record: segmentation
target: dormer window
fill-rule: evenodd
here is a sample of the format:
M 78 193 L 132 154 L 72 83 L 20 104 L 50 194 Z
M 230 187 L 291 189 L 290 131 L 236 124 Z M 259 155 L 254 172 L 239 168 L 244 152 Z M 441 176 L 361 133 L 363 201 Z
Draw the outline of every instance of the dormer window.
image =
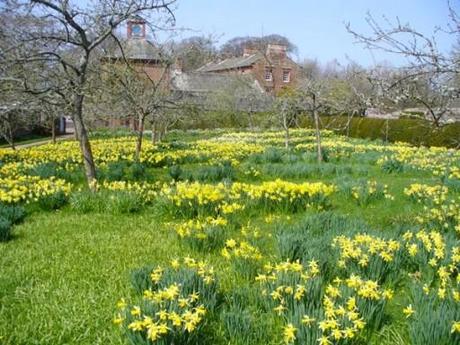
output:
M 266 67 L 265 70 L 265 80 L 268 81 L 273 81 L 273 76 L 272 69 L 270 67 Z
M 283 75 L 282 79 L 284 83 L 289 83 L 290 81 L 291 75 L 291 71 L 288 69 L 283 69 Z

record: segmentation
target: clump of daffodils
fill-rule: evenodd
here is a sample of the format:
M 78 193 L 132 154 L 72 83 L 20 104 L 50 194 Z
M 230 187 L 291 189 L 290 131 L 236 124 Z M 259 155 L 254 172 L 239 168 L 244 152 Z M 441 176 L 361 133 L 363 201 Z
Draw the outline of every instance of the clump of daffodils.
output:
M 207 217 L 203 219 L 191 219 L 183 223 L 176 225 L 175 229 L 180 238 L 185 238 L 192 237 L 198 239 L 205 239 L 209 237 L 209 234 L 206 230 L 210 228 L 226 226 L 228 222 L 225 218 L 217 216 L 219 217 Z
M 225 246 L 221 252 L 222 256 L 227 259 L 238 258 L 249 260 L 259 261 L 263 257 L 258 248 L 252 245 L 246 241 L 242 241 L 238 242 L 233 239 L 226 240 Z
M 206 320 L 206 315 L 214 306 L 211 302 L 212 295 L 216 293 L 214 271 L 205 262 L 186 257 L 182 260 L 175 259 L 171 261 L 170 267 L 166 268 L 158 267 L 150 272 L 150 288 L 143 291 L 142 300 L 134 305 L 130 305 L 122 298 L 117 304 L 118 311 L 113 322 L 124 329 L 130 338 L 140 338 L 152 343 L 177 343 L 191 337 L 197 336 Z
M 386 240 L 382 238 L 365 234 L 358 234 L 353 237 L 339 236 L 333 239 L 332 247 L 337 248 L 339 252 L 338 267 L 350 272 L 358 272 L 374 279 L 385 280 L 394 273 L 398 268 L 400 257 L 400 252 L 401 244 L 395 240 Z
M 360 205 L 366 205 L 372 201 L 377 200 L 384 198 L 392 200 L 395 198 L 388 193 L 388 186 L 380 183 L 374 180 L 370 180 L 365 183 L 361 183 L 351 188 L 351 195 L 354 200 Z
M 420 203 L 428 203 L 435 205 L 439 205 L 443 203 L 447 200 L 448 193 L 448 189 L 446 186 L 438 185 L 433 186 L 422 184 L 416 183 L 418 184 L 412 184 L 408 187 L 404 189 L 404 194 L 411 198 L 414 201 Z
M 0 202 L 10 204 L 24 202 L 38 201 L 40 198 L 45 197 L 59 193 L 69 194 L 71 190 L 71 185 L 66 182 L 66 181 L 52 177 L 48 179 L 42 179 L 36 176 L 29 176 L 26 175 L 22 176 L 16 176 L 13 178 L 5 177 L 0 179 Z

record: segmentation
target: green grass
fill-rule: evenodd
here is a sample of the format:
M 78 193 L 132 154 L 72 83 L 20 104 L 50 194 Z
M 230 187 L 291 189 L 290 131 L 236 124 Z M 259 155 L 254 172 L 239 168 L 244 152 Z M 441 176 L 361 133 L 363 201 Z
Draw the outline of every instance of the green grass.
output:
M 1 259 L 0 290 L 0 344 L 122 344 L 121 339 L 111 321 L 116 300 L 131 293 L 129 274 L 132 270 L 149 263 L 163 262 L 174 253 L 179 254 L 179 249 L 173 235 L 164 232 L 152 216 L 147 213 L 131 217 L 95 214 L 87 215 L 75 215 L 68 212 L 36 214 L 15 230 L 16 238 L 10 242 L 0 244 Z
M 255 292 L 247 279 L 233 271 L 218 251 L 200 252 L 180 242 L 176 234 L 166 223 L 173 220 L 161 217 L 153 205 L 134 215 L 89 213 L 79 215 L 68 206 L 59 211 L 47 212 L 36 210 L 22 224 L 15 227 L 13 240 L 0 244 L 0 344 L 23 345 L 40 344 L 125 344 L 125 340 L 111 321 L 115 311 L 115 303 L 121 297 L 135 297 L 130 281 L 130 272 L 143 266 L 163 264 L 173 258 L 188 256 L 208 259 L 216 269 L 223 291 L 228 299 L 234 293 L 246 293 L 248 309 L 253 317 L 259 318 L 257 304 L 248 297 Z M 307 177 L 290 170 L 286 163 L 268 163 L 263 160 L 252 165 L 266 174 L 254 178 L 244 174 L 245 165 L 235 168 L 235 180 L 254 183 L 271 180 L 282 174 L 289 180 L 294 182 L 319 181 L 330 183 L 355 183 L 359 179 L 374 179 L 389 186 L 389 193 L 394 196 L 394 200 L 377 200 L 366 206 L 360 206 L 343 193 L 338 192 L 332 198 L 331 212 L 363 221 L 374 234 L 387 233 L 396 235 L 402 226 L 411 226 L 413 218 L 423 207 L 410 202 L 403 194 L 404 188 L 414 182 L 431 183 L 439 182 L 427 173 L 411 172 L 385 174 L 371 161 L 358 160 L 329 163 L 322 167 L 310 161 L 305 161 L 299 155 L 297 164 L 306 164 Z M 290 215 L 291 220 L 268 224 L 263 221 L 267 215 L 256 212 L 246 212 L 238 221 L 239 225 L 250 223 L 260 227 L 264 236 L 258 243 L 266 259 L 273 261 L 280 260 L 276 242 L 276 229 L 299 221 L 316 212 L 310 210 L 306 212 Z M 396 322 L 385 326 L 372 340 L 371 344 L 407 344 L 405 324 L 400 312 L 403 301 L 397 300 L 387 310 Z M 164 168 L 149 168 L 149 172 L 158 180 L 169 182 L 168 170 Z M 216 327 L 216 344 L 227 344 L 226 334 L 221 325 Z M 203 164 L 185 164 L 181 167 L 192 175 L 203 170 Z M 345 172 L 334 173 L 333 169 L 345 165 L 351 167 Z M 273 337 L 260 342 L 278 344 L 280 340 Z M 239 235 L 237 229 L 232 229 L 226 234 L 230 237 Z M 188 140 L 201 139 L 195 135 L 189 135 Z M 280 334 L 279 329 L 274 329 L 271 333 Z

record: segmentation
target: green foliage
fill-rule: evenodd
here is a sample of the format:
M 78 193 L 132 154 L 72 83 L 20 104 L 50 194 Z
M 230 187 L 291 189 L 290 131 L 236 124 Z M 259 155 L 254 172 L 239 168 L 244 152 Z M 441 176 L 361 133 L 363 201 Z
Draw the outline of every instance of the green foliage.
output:
M 11 239 L 12 233 L 13 225 L 21 223 L 24 219 L 26 215 L 25 209 L 20 206 L 13 206 L 0 204 L 0 242 L 4 242 Z
M 136 181 L 149 180 L 150 176 L 145 165 L 141 163 L 136 162 L 122 161 L 118 161 L 109 163 L 106 168 L 99 171 L 100 178 L 104 180 L 111 181 Z
M 70 205 L 72 209 L 79 213 L 87 213 L 94 212 L 98 213 L 107 212 L 114 214 L 126 214 L 139 212 L 143 207 L 142 200 L 137 193 L 126 191 L 105 191 L 99 192 L 83 191 L 81 192 L 73 193 L 70 198 Z
M 68 197 L 64 192 L 61 191 L 54 194 L 44 196 L 40 198 L 39 197 L 38 203 L 41 209 L 48 211 L 56 210 L 61 208 L 62 207 L 66 204 L 67 204 L 69 198 Z
M 217 308 L 222 301 L 222 296 L 218 289 L 218 282 L 214 281 L 210 283 L 206 283 L 197 271 L 186 267 L 182 267 L 177 269 L 168 268 L 163 271 L 161 279 L 158 283 L 154 283 L 151 278 L 151 274 L 155 267 L 153 266 L 146 266 L 131 272 L 131 283 L 133 287 L 138 294 L 143 294 L 145 290 L 157 288 L 161 289 L 166 288 L 175 283 L 180 283 L 182 292 L 187 295 L 199 292 L 200 296 L 200 302 L 204 304 L 207 309 L 212 312 Z
M 400 173 L 404 171 L 404 164 L 401 162 L 397 160 L 393 159 L 388 159 L 381 165 L 382 171 L 383 171 L 387 173 Z
M 225 161 L 221 165 L 211 166 L 206 166 L 202 167 L 192 174 L 190 180 L 196 180 L 202 182 L 219 182 L 223 180 L 230 181 L 234 179 L 234 170 L 230 162 Z
M 323 212 L 318 214 L 306 216 L 293 225 L 287 226 L 279 226 L 276 232 L 277 245 L 280 255 L 283 260 L 289 260 L 293 261 L 298 260 L 305 262 L 314 258 L 318 259 L 322 276 L 328 279 L 333 278 L 337 272 L 337 268 L 334 263 L 334 258 L 338 258 L 336 251 L 331 247 L 332 239 L 341 234 L 350 234 L 367 228 L 366 224 L 359 220 L 340 215 L 333 212 Z
M 4 242 L 9 240 L 11 237 L 12 223 L 8 220 L 4 218 L 0 218 L 0 242 Z
M 108 197 L 106 206 L 106 210 L 113 214 L 125 214 L 136 213 L 140 211 L 143 207 L 143 202 L 141 198 L 137 193 L 126 191 L 118 191 L 114 192 L 108 193 Z
M 84 177 L 82 169 L 72 170 L 67 170 L 65 167 L 65 163 L 61 164 L 54 162 L 44 162 L 46 163 L 41 163 L 29 169 L 28 174 L 34 176 L 38 176 L 44 179 L 46 179 L 54 177 L 59 179 L 63 179 L 69 182 L 76 183 L 83 181 Z
M 182 168 L 178 165 L 173 165 L 169 167 L 168 172 L 169 176 L 174 180 L 172 181 L 179 181 L 181 178 L 183 174 L 183 172 Z
M 236 306 L 234 305 L 222 311 L 220 318 L 221 322 L 223 323 L 225 338 L 235 345 L 247 345 L 267 343 L 270 341 L 270 335 L 266 330 L 271 327 L 269 314 L 259 314 L 261 313 L 253 314 L 247 309 L 245 305 L 241 306 Z
M 185 237 L 182 241 L 188 245 L 195 250 L 201 252 L 209 252 L 223 247 L 225 239 L 226 230 L 224 226 L 210 225 L 210 224 L 203 229 L 203 236 L 199 237 L 195 236 Z
M 436 295 L 436 292 L 432 292 L 427 296 L 419 285 L 414 284 L 411 290 L 413 305 L 415 311 L 414 315 L 409 317 L 409 334 L 412 345 L 451 345 L 460 343 L 460 333 L 451 333 L 452 320 L 460 320 L 460 309 L 457 302 L 451 299 L 440 300 Z
M 22 222 L 25 218 L 26 217 L 26 213 L 25 209 L 21 206 L 13 205 L 6 205 L 0 204 L 0 218 L 2 218 L 7 220 L 12 224 L 18 224 Z
M 71 209 L 79 213 L 83 214 L 93 212 L 103 212 L 105 209 L 105 203 L 106 201 L 101 198 L 100 194 L 84 190 L 86 191 L 77 192 L 73 193 L 70 198 L 70 203 Z
M 425 120 L 404 118 L 388 120 L 383 119 L 360 117 L 356 117 L 351 120 L 349 135 L 352 137 L 357 138 L 380 139 L 385 141 L 394 142 L 403 141 L 415 145 L 457 147 L 460 136 L 460 122 L 453 123 L 437 128 L 431 123 Z M 321 118 L 323 126 L 327 128 L 330 124 L 334 124 L 333 128 L 345 128 L 337 132 L 341 134 L 346 134 L 346 124 L 349 119 L 345 116 L 324 116 Z M 308 120 L 305 124 L 308 128 L 314 128 L 312 121 Z
M 251 162 L 255 164 L 270 163 L 281 163 L 283 160 L 284 153 L 282 149 L 273 147 L 269 147 L 262 153 L 255 154 L 250 157 L 249 158 L 249 162 Z

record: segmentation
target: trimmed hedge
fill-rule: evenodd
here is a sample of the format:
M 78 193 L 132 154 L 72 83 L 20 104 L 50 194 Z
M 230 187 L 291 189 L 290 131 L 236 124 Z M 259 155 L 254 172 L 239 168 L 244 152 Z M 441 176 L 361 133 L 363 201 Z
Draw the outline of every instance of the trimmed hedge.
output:
M 407 142 L 414 145 L 456 147 L 460 144 L 460 122 L 445 125 L 438 128 L 434 127 L 431 123 L 425 120 L 413 119 L 382 119 L 360 117 L 351 119 L 350 129 L 348 133 L 350 137 L 371 139 L 379 139 L 384 141 L 395 142 L 399 141 L 403 142 Z M 347 133 L 345 126 L 347 122 L 347 117 L 341 116 L 321 116 L 322 127 L 333 130 L 340 134 L 346 135 Z M 313 128 L 313 122 L 309 120 L 305 124 L 306 127 Z

